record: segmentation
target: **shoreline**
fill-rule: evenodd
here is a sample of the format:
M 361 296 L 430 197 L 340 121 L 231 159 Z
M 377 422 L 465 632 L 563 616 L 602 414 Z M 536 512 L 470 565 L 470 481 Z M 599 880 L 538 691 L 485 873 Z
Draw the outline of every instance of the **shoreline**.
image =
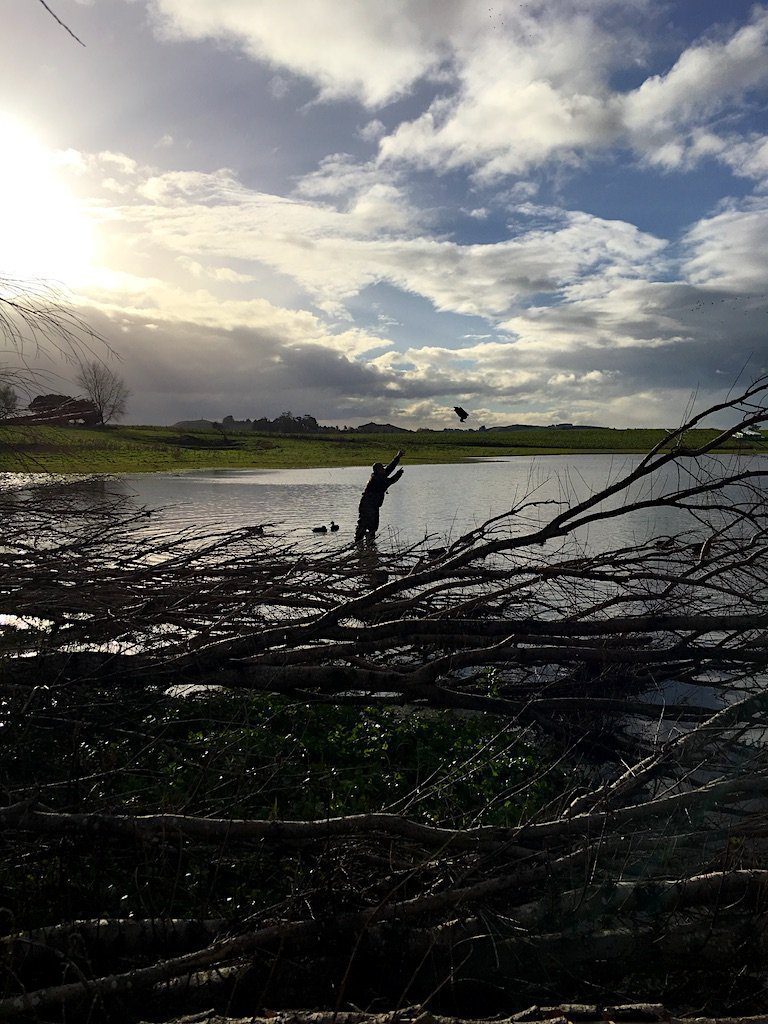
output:
M 644 455 L 669 434 L 662 429 L 571 429 L 545 428 L 506 432 L 416 432 L 412 434 L 359 434 L 353 433 L 298 435 L 243 433 L 223 437 L 213 432 L 182 433 L 169 427 L 99 427 L 3 426 L 0 422 L 0 473 L 79 475 L 122 475 L 128 473 L 181 473 L 222 469 L 239 470 L 331 469 L 344 466 L 369 466 L 376 461 L 387 462 L 401 445 L 409 464 L 451 464 L 498 458 L 594 455 Z M 732 441 L 718 450 L 718 454 L 764 455 L 768 449 Z M 698 443 L 716 438 L 719 430 L 692 430 L 685 442 Z
M 292 471 L 355 468 L 365 470 L 370 468 L 370 462 L 331 463 L 307 462 L 302 464 L 290 463 L 283 465 L 198 465 L 181 468 L 128 468 L 105 470 L 96 470 L 81 468 L 58 469 L 7 467 L 0 460 L 0 491 L 7 484 L 6 478 L 18 477 L 22 486 L 27 484 L 40 485 L 45 479 L 52 483 L 76 481 L 96 478 L 104 480 L 138 476 L 160 476 L 179 477 L 197 473 L 224 472 L 240 472 L 244 473 L 261 472 L 266 474 Z M 572 451 L 521 451 L 501 457 L 494 455 L 483 456 L 477 455 L 437 460 L 413 459 L 406 462 L 405 466 L 455 465 L 476 463 L 497 462 L 519 458 L 546 458 L 560 456 L 575 458 L 600 455 L 621 457 L 632 456 L 641 457 L 645 452 L 637 450 L 612 450 L 599 449 Z M 735 450 L 719 450 L 714 457 L 768 456 L 768 451 Z

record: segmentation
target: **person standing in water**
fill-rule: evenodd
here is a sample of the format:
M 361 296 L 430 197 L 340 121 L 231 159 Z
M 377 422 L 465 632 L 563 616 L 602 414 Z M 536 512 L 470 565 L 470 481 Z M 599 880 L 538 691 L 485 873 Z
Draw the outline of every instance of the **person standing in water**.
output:
M 386 467 L 381 463 L 375 463 L 372 468 L 372 472 L 361 498 L 359 506 L 359 514 L 355 537 L 355 543 L 360 543 L 364 541 L 371 546 L 375 541 L 375 535 L 379 525 L 379 512 L 388 488 L 398 481 L 404 473 L 402 469 L 394 472 L 401 458 L 404 454 L 404 450 L 399 450 L 392 461 Z

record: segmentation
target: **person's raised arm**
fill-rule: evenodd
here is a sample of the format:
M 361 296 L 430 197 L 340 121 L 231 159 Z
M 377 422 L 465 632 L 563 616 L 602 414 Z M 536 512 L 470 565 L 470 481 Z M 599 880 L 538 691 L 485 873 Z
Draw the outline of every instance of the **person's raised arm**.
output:
M 396 468 L 401 458 L 404 454 L 404 450 L 399 450 L 391 462 L 385 467 L 385 474 L 388 475 Z
M 386 488 L 387 490 L 402 477 L 403 473 L 403 469 L 401 468 L 395 473 L 387 479 L 386 484 Z

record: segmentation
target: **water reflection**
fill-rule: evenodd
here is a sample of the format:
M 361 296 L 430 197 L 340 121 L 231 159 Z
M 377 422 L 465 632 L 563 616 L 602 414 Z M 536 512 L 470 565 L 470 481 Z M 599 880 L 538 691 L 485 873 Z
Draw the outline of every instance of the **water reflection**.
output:
M 511 519 L 504 519 L 494 527 L 497 534 L 520 534 L 538 526 L 562 508 L 582 500 L 636 468 L 641 456 L 595 456 L 531 458 L 519 457 L 446 465 L 407 466 L 401 484 L 389 492 L 382 508 L 378 544 L 381 551 L 412 544 L 429 537 L 431 546 L 452 542 L 490 519 L 526 502 L 537 503 Z M 349 543 L 354 534 L 359 498 L 368 477 L 367 467 L 342 467 L 329 469 L 214 471 L 179 474 L 130 475 L 119 483 L 142 504 L 167 509 L 153 528 L 168 531 L 195 525 L 214 528 L 272 523 L 274 532 L 293 534 L 309 547 L 327 548 Z M 652 533 L 672 533 L 688 523 L 684 514 L 675 509 L 653 509 L 583 529 L 579 541 L 590 547 L 633 543 Z M 633 489 L 632 498 L 650 498 L 670 486 L 689 485 L 688 471 L 672 465 L 661 475 Z M 313 535 L 312 529 L 334 519 L 341 526 L 337 534 Z
M 357 552 L 357 558 L 362 574 L 373 589 L 389 581 L 389 572 L 383 566 L 376 544 L 372 543 L 367 545 L 358 547 Z
M 159 511 L 147 520 L 146 531 L 154 535 L 169 535 L 186 528 L 222 529 L 269 524 L 265 532 L 288 536 L 310 550 L 332 550 L 350 543 L 354 534 L 359 498 L 369 474 L 367 466 L 289 470 L 217 470 L 172 474 L 131 474 L 121 478 L 83 480 L 78 489 L 84 501 L 124 494 L 140 505 Z M 431 547 L 453 542 L 489 519 L 527 501 L 535 504 L 513 517 L 503 519 L 492 528 L 499 535 L 517 534 L 531 530 L 562 508 L 582 500 L 636 468 L 642 456 L 586 455 L 577 456 L 515 457 L 446 465 L 405 465 L 405 474 L 399 486 L 388 493 L 382 509 L 378 545 L 381 552 L 429 539 Z M 692 524 L 680 509 L 655 508 L 591 525 L 579 532 L 578 543 L 594 550 L 616 545 L 632 544 L 653 534 L 671 534 Z M 690 486 L 697 465 L 672 464 L 631 491 L 631 498 L 650 498 L 671 487 Z M 312 529 L 333 521 L 340 525 L 338 532 L 314 534 Z M 612 501 L 614 506 L 627 499 L 624 493 Z M 728 468 L 732 471 L 737 460 L 730 458 Z

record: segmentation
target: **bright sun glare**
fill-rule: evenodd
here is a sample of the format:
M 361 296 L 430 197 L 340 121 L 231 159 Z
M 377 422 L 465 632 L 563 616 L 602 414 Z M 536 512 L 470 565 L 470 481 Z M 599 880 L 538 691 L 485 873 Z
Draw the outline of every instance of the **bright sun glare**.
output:
M 3 156 L 0 166 L 0 273 L 15 278 L 42 278 L 72 286 L 82 279 L 90 266 L 94 247 L 93 229 L 86 212 L 61 177 L 61 163 L 55 151 L 48 148 L 20 121 L 0 113 L 0 140 Z

